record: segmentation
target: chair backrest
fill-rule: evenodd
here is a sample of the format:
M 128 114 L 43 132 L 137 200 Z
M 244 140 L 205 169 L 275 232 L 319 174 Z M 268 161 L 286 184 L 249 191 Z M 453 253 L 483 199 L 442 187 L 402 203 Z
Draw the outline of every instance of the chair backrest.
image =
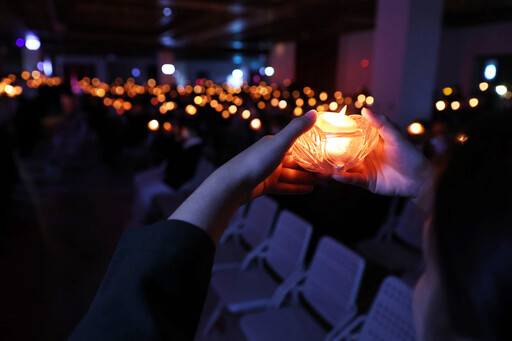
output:
M 268 238 L 274 221 L 275 216 L 278 210 L 278 203 L 267 197 L 263 196 L 255 199 L 251 202 L 247 213 L 244 219 L 244 224 L 241 233 L 243 240 L 252 248 L 256 247 Z
M 354 307 L 363 273 L 365 262 L 363 258 L 346 247 L 329 237 L 323 237 L 319 242 L 311 263 L 308 270 L 308 274 L 301 291 L 304 298 L 322 318 L 333 326 L 339 321 L 344 318 L 349 310 Z
M 311 237 L 313 229 L 310 223 L 306 221 L 294 214 L 286 210 L 282 210 L 278 218 L 274 231 L 269 242 L 268 250 L 265 254 L 265 259 L 269 267 L 282 279 L 287 278 L 292 272 L 296 270 L 298 266 L 303 264 L 304 259 Z
M 390 276 L 385 279 L 381 285 L 377 295 L 373 302 L 365 323 L 362 328 L 359 338 L 360 341 L 415 341 L 415 333 L 412 312 L 412 289 L 404 283 L 398 279 Z

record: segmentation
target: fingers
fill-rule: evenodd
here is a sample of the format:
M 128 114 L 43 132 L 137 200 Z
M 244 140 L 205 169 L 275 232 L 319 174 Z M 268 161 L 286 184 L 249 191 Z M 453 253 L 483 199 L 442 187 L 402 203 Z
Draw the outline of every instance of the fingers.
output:
M 300 170 L 304 170 L 295 160 L 292 156 L 292 155 L 288 154 L 290 155 L 286 155 L 283 161 L 283 167 Z
M 329 177 L 324 176 L 301 170 L 294 169 L 283 167 L 280 174 L 279 181 L 280 182 L 292 184 L 302 184 L 311 185 L 322 184 L 328 181 Z
M 304 194 L 308 193 L 312 191 L 314 187 L 312 185 L 298 184 L 294 184 L 278 182 L 272 189 L 272 193 L 277 194 Z
M 376 128 L 379 129 L 379 133 L 385 142 L 390 143 L 396 143 L 402 140 L 404 138 L 401 134 L 393 125 L 386 116 L 373 113 L 369 108 L 363 108 L 361 112 L 362 116 L 366 118 L 371 125 Z
M 285 154 L 289 149 L 297 138 L 301 135 L 307 131 L 312 128 L 316 120 L 316 113 L 313 109 L 304 115 L 294 119 L 272 139 L 272 141 L 278 149 L 281 154 Z
M 331 177 L 335 180 L 342 183 L 353 185 L 364 188 L 368 188 L 368 182 L 365 176 L 360 173 L 341 172 L 340 174 L 334 175 Z

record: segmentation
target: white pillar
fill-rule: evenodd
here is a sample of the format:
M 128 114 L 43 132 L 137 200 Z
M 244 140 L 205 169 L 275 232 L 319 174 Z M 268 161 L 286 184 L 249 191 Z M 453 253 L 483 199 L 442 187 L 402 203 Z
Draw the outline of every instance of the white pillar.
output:
M 435 83 L 443 7 L 443 0 L 379 0 L 377 14 L 372 66 L 372 93 L 375 98 L 375 104 L 374 109 L 387 115 L 394 121 L 403 127 L 415 119 L 429 119 L 432 111 L 432 100 Z

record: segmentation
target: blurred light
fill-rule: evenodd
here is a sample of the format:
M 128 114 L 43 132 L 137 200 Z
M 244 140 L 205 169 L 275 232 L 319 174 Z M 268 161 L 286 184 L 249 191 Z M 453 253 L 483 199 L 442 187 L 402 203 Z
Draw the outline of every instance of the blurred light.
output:
M 22 79 L 27 80 L 30 78 L 30 72 L 26 71 L 23 71 L 21 74 Z
M 260 119 L 256 118 L 254 118 L 250 123 L 250 127 L 255 130 L 259 130 L 261 127 L 261 123 Z
M 172 130 L 172 126 L 170 122 L 164 122 L 163 126 L 164 130 L 170 132 Z
M 497 85 L 495 88 L 496 93 L 501 96 L 504 96 L 507 92 L 508 90 L 506 86 L 504 85 Z
M 238 55 L 234 55 L 232 59 L 233 63 L 236 64 L 241 64 L 242 62 L 242 56 Z
M 166 75 L 170 75 L 174 74 L 175 70 L 175 66 L 172 64 L 163 64 L 161 68 L 162 73 Z
M 476 107 L 479 103 L 479 102 L 477 98 L 471 98 L 469 101 L 469 105 L 472 107 Z
M 244 74 L 243 71 L 244 70 L 238 69 L 234 69 L 232 72 L 232 76 L 235 78 L 242 79 Z
M 156 80 L 151 78 L 151 79 L 148 80 L 147 83 L 149 87 L 155 87 L 156 85 Z
M 172 15 L 172 11 L 171 8 L 166 7 L 166 8 L 163 9 L 163 13 L 165 17 L 166 16 L 167 17 Z
M 273 67 L 271 66 L 267 66 L 264 70 L 265 75 L 270 77 L 271 76 L 273 75 L 275 71 Z
M 342 97 L 342 93 L 341 91 L 337 91 L 334 93 L 334 97 L 337 99 L 343 98 Z
M 237 107 L 234 105 L 232 105 L 228 107 L 228 112 L 231 114 L 235 114 L 237 111 Z
M 304 100 L 301 98 L 297 98 L 295 102 L 296 106 L 301 107 L 304 105 Z
M 444 87 L 442 91 L 445 96 L 449 96 L 453 93 L 453 89 L 450 87 Z
M 197 108 L 195 106 L 191 105 L 187 105 L 185 109 L 186 113 L 192 116 L 196 114 L 197 112 Z
M 34 51 L 39 49 L 41 45 L 41 43 L 39 39 L 35 34 L 31 33 L 27 33 L 25 37 L 25 46 L 28 50 L 32 50 Z
M 22 38 L 18 38 L 16 41 L 16 45 L 21 48 L 22 47 L 25 45 L 25 40 Z
M 265 102 L 261 101 L 259 101 L 257 105 L 260 110 L 261 108 L 261 110 L 265 108 L 266 105 Z
M 446 108 L 446 104 L 445 102 L 440 100 L 436 102 L 435 106 L 438 111 L 442 111 Z
M 316 104 L 316 99 L 314 98 L 309 98 L 308 101 L 308 105 L 312 107 L 313 106 Z
M 407 129 L 408 133 L 412 135 L 418 135 L 423 134 L 425 130 L 422 124 L 417 122 L 414 122 L 409 125 Z
M 161 37 L 160 40 L 161 43 L 166 46 L 170 46 L 174 45 L 174 39 L 168 36 L 163 36 L 165 37 Z
M 47 58 L 47 59 L 44 60 L 43 65 L 43 70 L 45 75 L 47 76 L 51 76 L 53 73 L 53 68 L 51 60 Z
M 369 106 L 373 105 L 374 101 L 374 98 L 372 96 L 368 96 L 366 99 L 366 104 Z
M 285 100 L 281 100 L 278 105 L 280 109 L 285 109 L 287 106 L 287 102 Z
M 44 69 L 44 65 L 43 61 L 39 61 L 37 64 L 37 68 L 39 71 L 43 71 Z
M 287 78 L 288 79 L 284 79 L 283 81 L 283 85 L 286 87 L 289 87 L 291 83 L 291 80 Z
M 4 90 L 5 92 L 5 93 L 9 94 L 13 93 L 14 89 L 15 88 L 11 85 L 6 85 Z
M 482 91 L 486 91 L 488 89 L 489 85 L 487 82 L 483 82 L 479 83 L 479 89 Z
M 363 102 L 357 101 L 355 103 L 355 107 L 358 109 L 362 108 L 363 104 Z
M 457 142 L 462 143 L 460 144 L 464 144 L 468 139 L 468 136 L 466 134 L 462 133 L 461 133 L 459 134 L 458 134 L 456 138 Z
M 259 70 L 260 75 L 263 75 L 261 76 L 265 75 L 265 67 L 260 67 Z
M 361 103 L 365 101 L 366 100 L 366 96 L 363 94 L 359 94 L 357 97 L 357 101 L 361 102 Z
M 276 98 L 272 98 L 272 100 L 270 102 L 271 106 L 276 107 L 279 105 L 279 100 Z
M 332 101 L 329 105 L 329 110 L 334 112 L 338 107 L 338 103 L 333 101 L 333 103 Z
M 159 126 L 159 122 L 156 120 L 154 119 L 148 122 L 148 129 L 153 130 L 151 131 L 155 131 L 158 130 Z
M 370 63 L 368 59 L 365 59 L 361 60 L 360 64 L 363 68 L 367 68 L 368 67 Z
M 228 119 L 230 117 L 230 113 L 226 110 L 223 110 L 221 114 L 221 115 L 224 119 Z
M 451 104 L 452 111 L 453 110 L 457 110 L 459 109 L 461 105 L 459 101 L 453 101 Z
M 39 79 L 41 74 L 40 73 L 39 71 L 35 70 L 33 72 L 32 70 L 31 76 L 32 74 L 32 78 L 37 79 Z
M 243 43 L 239 41 L 234 41 L 232 44 L 233 48 L 236 49 L 241 49 L 243 47 Z
M 250 111 L 246 109 L 246 110 L 243 111 L 241 115 L 243 119 L 249 119 L 251 115 Z
M 302 115 L 303 111 L 304 110 L 300 107 L 296 107 L 293 112 L 293 113 L 295 116 L 299 116 Z
M 497 68 L 495 64 L 493 63 L 487 64 L 484 70 L 484 78 L 488 80 L 491 80 L 495 78 L 497 73 Z
M 323 101 L 327 100 L 328 96 L 326 92 L 322 92 L 319 94 L 319 98 L 322 102 Z
M 132 76 L 135 77 L 139 77 L 141 73 L 139 68 L 136 68 L 136 67 L 132 69 L 131 72 Z

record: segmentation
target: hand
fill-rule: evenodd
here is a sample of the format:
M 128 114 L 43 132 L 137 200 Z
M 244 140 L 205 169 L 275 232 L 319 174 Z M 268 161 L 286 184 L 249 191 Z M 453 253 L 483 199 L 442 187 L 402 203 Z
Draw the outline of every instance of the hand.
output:
M 425 185 L 431 182 L 433 171 L 430 163 L 411 143 L 407 141 L 385 116 L 375 114 L 365 107 L 361 113 L 369 122 L 373 126 L 379 129 L 380 139 L 374 150 L 359 164 L 346 172 L 342 172 L 332 177 L 337 181 L 362 187 L 378 194 L 403 196 L 415 198 L 421 194 Z
M 323 176 L 302 170 L 293 160 L 289 154 L 289 150 L 297 138 L 312 127 L 316 119 L 316 111 L 310 111 L 305 115 L 295 119 L 276 135 L 272 137 L 265 137 L 229 161 L 218 169 L 173 213 L 169 219 L 178 219 L 194 224 L 207 232 L 217 243 L 232 215 L 240 205 L 257 196 L 267 193 L 296 194 L 310 192 L 315 184 L 328 180 Z

